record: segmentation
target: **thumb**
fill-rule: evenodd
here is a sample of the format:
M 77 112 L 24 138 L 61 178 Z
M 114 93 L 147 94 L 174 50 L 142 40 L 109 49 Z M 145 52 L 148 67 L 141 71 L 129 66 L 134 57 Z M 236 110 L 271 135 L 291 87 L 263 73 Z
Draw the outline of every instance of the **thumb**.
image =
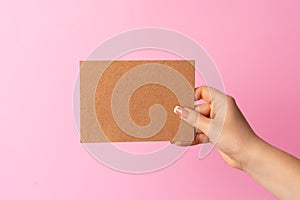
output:
M 206 136 L 208 133 L 208 131 L 210 123 L 210 119 L 206 117 L 198 112 L 192 109 L 187 108 L 183 108 L 179 106 L 177 106 L 174 108 L 174 112 L 178 115 L 185 121 L 189 124 L 203 132 Z

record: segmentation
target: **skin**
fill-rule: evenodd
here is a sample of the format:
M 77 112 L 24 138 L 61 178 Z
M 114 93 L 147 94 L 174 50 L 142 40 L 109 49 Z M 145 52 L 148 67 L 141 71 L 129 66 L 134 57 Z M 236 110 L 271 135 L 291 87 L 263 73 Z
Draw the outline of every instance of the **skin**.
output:
M 233 167 L 245 172 L 254 178 L 254 179 L 278 198 L 283 200 L 287 199 L 290 200 L 299 199 L 300 195 L 300 160 L 293 156 L 269 144 L 256 135 L 250 126 L 235 102 L 234 98 L 210 87 L 203 86 L 195 89 L 195 100 L 203 100 L 206 102 L 195 107 L 195 110 L 178 106 L 173 111 L 188 123 L 197 129 L 197 133 L 192 143 L 176 142 L 175 144 L 181 146 L 194 145 L 209 142 L 214 143 L 226 163 Z

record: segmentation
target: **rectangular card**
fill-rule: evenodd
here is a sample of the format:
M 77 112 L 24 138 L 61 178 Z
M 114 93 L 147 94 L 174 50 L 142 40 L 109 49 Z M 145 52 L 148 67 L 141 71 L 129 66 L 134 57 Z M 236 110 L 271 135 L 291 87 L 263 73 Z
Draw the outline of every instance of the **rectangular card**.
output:
M 185 107 L 194 108 L 194 96 L 195 62 L 188 60 L 128 60 L 118 61 L 80 61 L 80 139 L 82 143 L 111 142 L 155 141 L 193 141 L 194 137 L 194 128 L 189 125 L 178 117 L 173 111 L 175 106 L 180 105 Z

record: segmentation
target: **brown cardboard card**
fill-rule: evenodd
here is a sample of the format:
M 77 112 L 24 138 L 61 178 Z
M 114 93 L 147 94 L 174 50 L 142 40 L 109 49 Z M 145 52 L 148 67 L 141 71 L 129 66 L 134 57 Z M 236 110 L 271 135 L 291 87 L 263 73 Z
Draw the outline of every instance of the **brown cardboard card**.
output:
M 97 142 L 119 142 L 142 141 L 192 141 L 194 138 L 194 128 L 189 125 L 178 117 L 173 111 L 174 107 L 178 105 L 191 108 L 194 108 L 194 80 L 195 74 L 194 61 L 180 60 L 151 60 L 133 61 L 126 60 L 122 61 L 80 61 L 80 138 L 82 143 Z

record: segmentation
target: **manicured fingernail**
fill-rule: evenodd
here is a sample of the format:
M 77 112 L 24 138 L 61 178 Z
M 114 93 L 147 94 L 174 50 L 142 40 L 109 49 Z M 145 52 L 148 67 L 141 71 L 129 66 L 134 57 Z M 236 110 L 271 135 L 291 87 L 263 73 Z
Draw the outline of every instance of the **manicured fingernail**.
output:
M 185 109 L 179 106 L 177 106 L 174 108 L 174 112 L 178 115 L 185 119 L 188 117 L 189 112 Z
M 174 113 L 175 113 L 180 116 L 182 115 L 182 107 L 178 106 L 177 105 L 174 109 Z

